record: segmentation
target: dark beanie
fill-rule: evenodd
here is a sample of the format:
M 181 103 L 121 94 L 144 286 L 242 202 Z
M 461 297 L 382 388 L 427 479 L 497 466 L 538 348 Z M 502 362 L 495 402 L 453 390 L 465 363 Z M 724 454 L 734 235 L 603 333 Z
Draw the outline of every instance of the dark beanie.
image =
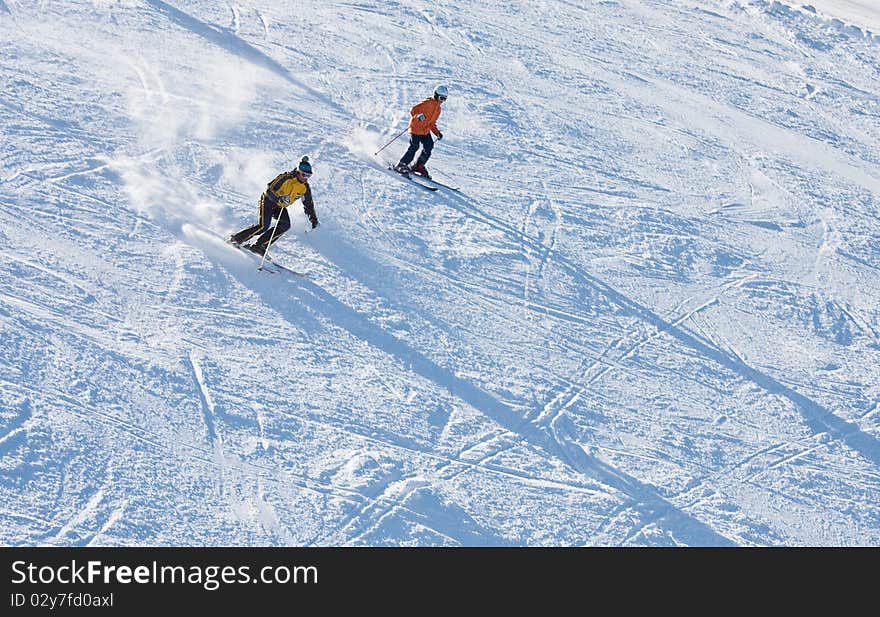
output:
M 312 167 L 309 161 L 308 156 L 304 156 L 298 165 L 298 169 L 303 172 L 308 174 L 312 174 Z

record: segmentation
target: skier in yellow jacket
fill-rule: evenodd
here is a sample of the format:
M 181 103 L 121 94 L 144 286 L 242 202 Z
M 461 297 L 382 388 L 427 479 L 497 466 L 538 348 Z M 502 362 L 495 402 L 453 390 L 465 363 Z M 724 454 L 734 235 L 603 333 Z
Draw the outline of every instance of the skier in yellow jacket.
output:
M 395 167 L 396 171 L 403 174 L 414 173 L 430 179 L 425 164 L 431 155 L 434 144 L 431 134 L 436 135 L 438 140 L 443 139 L 443 133 L 438 129 L 436 124 L 441 112 L 441 104 L 447 100 L 448 92 L 446 86 L 440 85 L 435 88 L 433 96 L 419 103 L 411 109 L 411 117 L 409 125 L 410 139 L 410 145 L 408 149 Z M 422 151 L 412 168 L 409 166 L 421 145 Z
M 286 208 L 297 199 L 301 198 L 305 213 L 308 217 L 314 230 L 318 225 L 311 189 L 307 181 L 312 174 L 312 168 L 307 156 L 304 156 L 296 169 L 280 174 L 268 184 L 267 188 L 261 195 L 259 203 L 259 222 L 232 235 L 228 241 L 238 246 L 260 233 L 260 237 L 251 245 L 245 247 L 261 255 L 265 253 L 271 243 L 275 242 L 280 236 L 290 229 L 291 224 Z M 278 218 L 274 231 L 271 222 L 273 218 Z

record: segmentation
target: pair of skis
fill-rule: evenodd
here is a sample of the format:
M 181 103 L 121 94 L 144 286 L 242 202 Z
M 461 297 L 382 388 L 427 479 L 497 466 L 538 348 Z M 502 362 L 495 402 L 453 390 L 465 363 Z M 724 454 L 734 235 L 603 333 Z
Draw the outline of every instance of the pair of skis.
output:
M 278 274 L 282 272 L 298 276 L 308 276 L 305 273 L 293 270 L 276 262 L 269 257 L 264 257 L 244 246 L 237 244 L 227 239 L 227 244 L 236 248 L 243 253 L 262 260 L 262 266 L 257 269 L 271 274 Z
M 386 161 L 387 169 L 395 174 L 428 191 L 435 192 L 441 188 L 458 192 L 460 189 L 421 175 L 410 172 L 400 172 L 392 165 Z

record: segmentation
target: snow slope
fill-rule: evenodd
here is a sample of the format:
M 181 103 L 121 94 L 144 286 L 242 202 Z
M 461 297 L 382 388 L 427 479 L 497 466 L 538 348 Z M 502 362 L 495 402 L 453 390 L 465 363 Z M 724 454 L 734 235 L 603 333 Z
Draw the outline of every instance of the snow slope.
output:
M 0 540 L 7 545 L 877 545 L 880 541 L 880 154 L 880 46 L 868 27 L 837 26 L 815 10 L 756 0 L 449 1 L 213 2 L 202 0 L 1 0 L 0 5 L 0 342 Z M 273 248 L 277 260 L 309 274 L 305 277 L 257 273 L 254 260 L 223 244 L 222 237 L 255 221 L 257 198 L 268 180 L 306 154 L 312 159 L 319 229 L 310 233 L 300 205 L 293 205 L 294 229 Z M 373 153 L 405 127 L 409 108 L 440 82 L 452 89 L 439 123 L 445 135 L 428 167 L 460 189 L 430 194 L 388 175 Z M 406 145 L 401 138 L 381 154 L 395 161 Z
M 792 4 L 793 6 L 802 8 L 807 11 L 816 12 L 831 19 L 862 29 L 866 30 L 874 35 L 880 34 L 880 6 L 875 0 L 811 0 L 807 3 Z

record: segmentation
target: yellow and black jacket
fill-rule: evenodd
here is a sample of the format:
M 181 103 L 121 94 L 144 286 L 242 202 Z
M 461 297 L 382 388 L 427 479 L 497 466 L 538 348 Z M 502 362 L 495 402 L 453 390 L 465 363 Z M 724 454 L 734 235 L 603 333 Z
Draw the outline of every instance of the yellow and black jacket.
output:
M 269 200 L 279 207 L 284 208 L 297 199 L 301 197 L 305 213 L 314 226 L 317 221 L 311 189 L 308 183 L 304 183 L 299 180 L 294 170 L 280 174 L 268 184 L 264 194 Z M 290 198 L 287 200 L 281 199 L 285 197 Z

